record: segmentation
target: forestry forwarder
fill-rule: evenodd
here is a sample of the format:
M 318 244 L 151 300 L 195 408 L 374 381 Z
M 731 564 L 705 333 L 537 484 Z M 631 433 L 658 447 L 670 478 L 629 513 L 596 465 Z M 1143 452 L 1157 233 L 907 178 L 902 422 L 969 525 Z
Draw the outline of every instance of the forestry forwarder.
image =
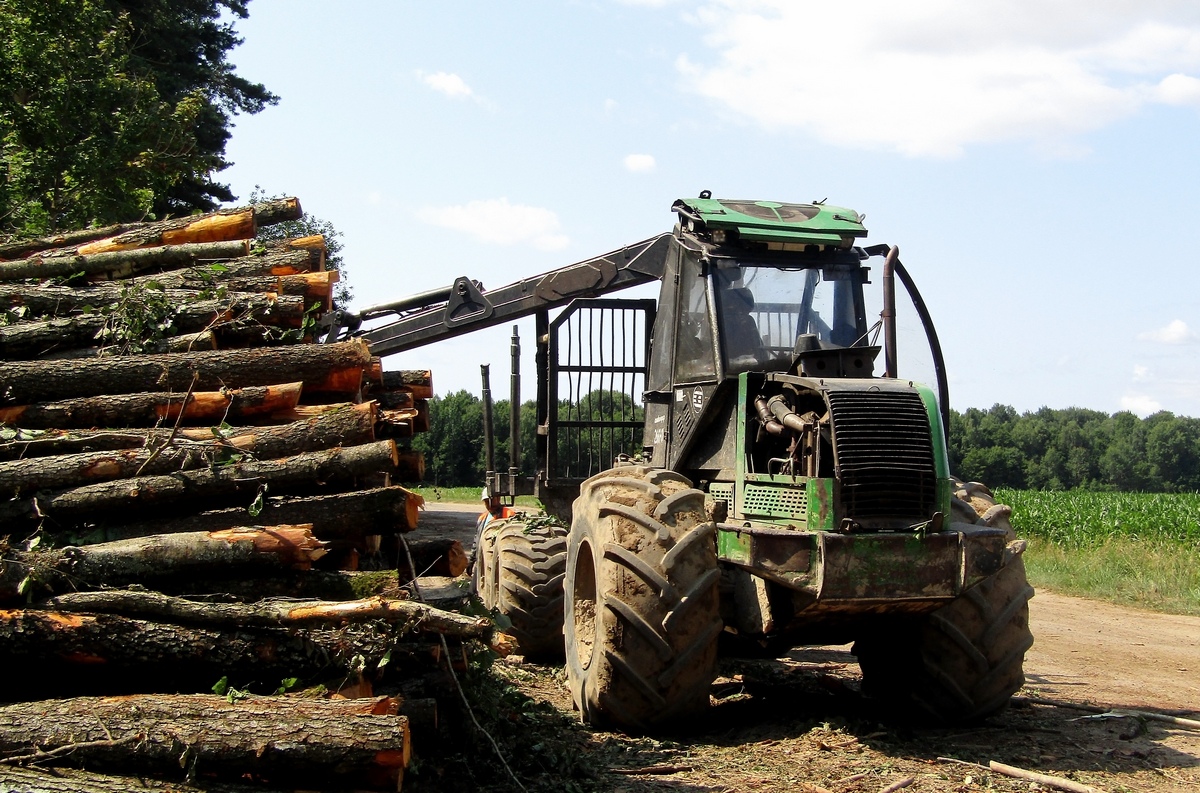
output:
M 704 710 L 721 642 L 734 650 L 853 641 L 866 692 L 946 721 L 978 720 L 1003 708 L 1023 682 L 1023 657 L 1033 640 L 1028 624 L 1029 587 L 1007 507 L 994 504 L 986 488 L 952 479 L 947 460 L 948 397 L 940 347 L 925 305 L 892 246 L 857 247 L 866 232 L 856 211 L 826 205 L 716 200 L 707 192 L 674 203 L 675 231 L 493 291 L 462 277 L 450 288 L 335 318 L 330 338 L 370 317 L 400 313 L 401 319 L 363 334 L 376 354 L 387 355 L 520 317 L 536 316 L 538 473 L 530 480 L 518 476 L 516 338 L 511 468 L 487 475 L 495 516 L 515 494 L 533 492 L 564 522 L 515 515 L 482 522 L 476 546 L 474 584 L 487 605 L 505 614 L 525 654 L 565 654 L 570 689 L 584 721 L 646 731 Z M 895 278 L 905 286 L 925 329 L 937 371 L 938 391 L 897 376 Z M 868 328 L 863 289 L 873 257 L 882 257 L 884 305 L 880 322 Z M 594 299 L 601 295 L 651 281 L 661 282 L 659 301 Z M 882 327 L 885 373 L 875 377 L 871 335 Z

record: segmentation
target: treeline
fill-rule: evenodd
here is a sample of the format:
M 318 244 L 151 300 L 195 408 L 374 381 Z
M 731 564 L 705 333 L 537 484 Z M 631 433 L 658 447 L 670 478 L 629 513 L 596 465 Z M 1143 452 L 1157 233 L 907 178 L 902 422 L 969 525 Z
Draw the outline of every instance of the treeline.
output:
M 1040 410 L 1021 414 L 1010 406 L 996 405 L 987 410 L 952 411 L 949 448 L 951 470 L 960 477 L 997 487 L 1046 490 L 1095 490 L 1161 492 L 1200 491 L 1200 419 L 1179 416 L 1163 411 L 1142 419 L 1127 411 L 1113 414 L 1078 408 Z M 484 474 L 482 400 L 465 390 L 430 400 L 430 432 L 413 440 L 413 447 L 426 453 L 426 480 L 444 486 L 482 485 Z M 521 406 L 521 471 L 528 476 L 535 471 L 536 406 L 532 399 Z M 509 402 L 500 400 L 494 406 L 497 468 L 507 469 Z M 578 405 L 559 405 L 559 416 L 597 404 L 621 397 L 605 391 L 587 395 Z M 560 455 L 579 454 L 560 445 Z M 632 408 L 627 415 L 640 416 L 640 409 Z
M 485 470 L 483 401 L 464 389 L 429 401 L 430 431 L 412 440 L 412 448 L 425 453 L 425 482 L 443 487 L 483 485 Z M 559 431 L 556 446 L 558 461 L 557 476 L 586 477 L 611 467 L 614 456 L 619 453 L 634 454 L 640 451 L 642 411 L 627 395 L 617 391 L 595 390 L 574 401 L 560 401 L 557 414 L 560 421 L 569 422 L 609 419 L 638 422 L 638 429 L 605 430 L 562 426 Z M 537 470 L 536 439 L 537 415 L 535 401 L 523 402 L 520 409 L 520 471 L 528 477 Z M 496 469 L 507 471 L 510 459 L 509 418 L 509 399 L 493 403 Z
M 969 409 L 962 414 L 952 411 L 949 448 L 951 470 L 963 478 L 984 482 L 993 487 L 1045 490 L 1068 490 L 1072 489 L 1159 492 L 1200 491 L 1200 419 L 1177 416 L 1164 410 L 1142 419 L 1127 411 L 1113 414 L 1078 408 L 1040 410 L 1019 414 L 1011 407 L 998 404 L 987 410 Z

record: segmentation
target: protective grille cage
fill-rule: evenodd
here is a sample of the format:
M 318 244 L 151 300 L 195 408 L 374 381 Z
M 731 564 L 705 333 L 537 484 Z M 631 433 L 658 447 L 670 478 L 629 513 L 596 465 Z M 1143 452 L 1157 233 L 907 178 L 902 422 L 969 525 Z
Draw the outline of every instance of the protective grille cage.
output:
M 929 519 L 936 507 L 936 471 L 930 424 L 924 403 L 917 391 L 832 391 L 828 395 L 833 422 L 834 440 L 842 500 L 848 517 L 857 520 L 890 520 L 919 522 Z
M 642 450 L 644 419 L 642 396 L 645 390 L 649 345 L 649 331 L 653 318 L 653 300 L 591 300 L 570 306 L 551 325 L 550 404 L 558 406 L 549 420 L 551 432 L 547 463 L 552 478 L 583 479 L 610 468 L 620 454 L 633 456 Z

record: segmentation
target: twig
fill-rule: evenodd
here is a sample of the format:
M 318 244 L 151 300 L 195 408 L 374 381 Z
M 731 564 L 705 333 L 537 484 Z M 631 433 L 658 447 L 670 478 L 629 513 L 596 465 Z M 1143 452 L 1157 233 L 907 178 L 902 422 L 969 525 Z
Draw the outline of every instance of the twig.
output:
M 889 785 L 882 789 L 881 789 L 880 793 L 894 793 L 913 784 L 915 782 L 915 778 L 911 777 L 907 777 Z
M 1099 789 L 1092 786 L 1011 766 L 994 761 L 989 761 L 989 769 L 994 772 L 1043 785 L 1072 793 L 1102 793 Z
M 987 766 L 967 761 L 963 761 L 955 758 L 940 756 L 935 759 L 940 762 L 951 763 L 970 767 L 985 771 L 990 771 L 991 769 Z
M 1159 713 L 1143 711 L 1119 709 L 1113 709 L 1111 713 L 1121 716 L 1128 716 L 1172 724 L 1172 725 L 1194 730 L 1200 730 L 1200 720 L 1188 719 Z
M 44 761 L 82 749 L 101 748 L 111 748 L 120 746 L 140 740 L 144 736 L 136 734 L 113 740 L 101 740 L 69 744 L 47 751 L 38 750 L 30 754 L 0 758 L 0 764 L 17 764 L 29 761 Z
M 608 769 L 609 773 L 623 775 L 666 775 L 684 772 L 689 772 L 694 770 L 694 766 L 682 765 L 659 764 L 638 768 L 618 768 Z
M 165 442 L 154 449 L 146 460 L 138 469 L 134 475 L 135 479 L 160 455 L 164 449 L 171 445 L 178 433 L 189 401 L 199 379 L 199 372 L 195 372 L 185 395 L 174 426 Z
M 447 669 L 458 693 L 471 720 L 478 731 L 487 738 L 501 764 L 517 788 L 527 793 L 527 790 L 508 763 L 499 745 L 491 734 L 483 728 L 476 717 L 474 712 L 450 660 L 450 651 L 444 634 L 439 634 L 440 642 Z M 398 534 L 399 538 L 410 569 L 415 570 L 415 563 L 407 540 L 403 534 Z M 425 602 L 418 583 L 414 578 L 412 582 L 414 593 L 419 601 Z

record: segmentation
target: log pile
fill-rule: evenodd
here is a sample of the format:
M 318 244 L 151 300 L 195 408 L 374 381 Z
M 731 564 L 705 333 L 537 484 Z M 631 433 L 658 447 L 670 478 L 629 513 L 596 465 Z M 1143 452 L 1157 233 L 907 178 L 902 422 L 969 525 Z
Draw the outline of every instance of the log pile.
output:
M 428 428 L 429 372 L 385 372 L 364 341 L 312 344 L 316 322 L 330 307 L 338 272 L 324 270 L 324 239 L 308 236 L 262 246 L 252 242 L 260 226 L 301 217 L 295 198 L 196 217 L 75 232 L 0 247 L 0 662 L 22 682 L 1 692 L 0 743 L 0 789 L 127 790 L 117 773 L 182 791 L 192 780 L 234 789 L 397 788 L 411 753 L 411 727 L 435 729 L 436 709 L 424 696 L 444 684 L 446 650 L 462 663 L 464 643 L 504 644 L 489 622 L 408 600 L 402 584 L 423 573 L 457 577 L 466 565 L 461 545 L 435 539 L 410 542 L 411 562 L 398 537 L 416 528 L 421 498 L 397 483 L 422 479 L 423 458 L 405 447 L 406 439 Z

